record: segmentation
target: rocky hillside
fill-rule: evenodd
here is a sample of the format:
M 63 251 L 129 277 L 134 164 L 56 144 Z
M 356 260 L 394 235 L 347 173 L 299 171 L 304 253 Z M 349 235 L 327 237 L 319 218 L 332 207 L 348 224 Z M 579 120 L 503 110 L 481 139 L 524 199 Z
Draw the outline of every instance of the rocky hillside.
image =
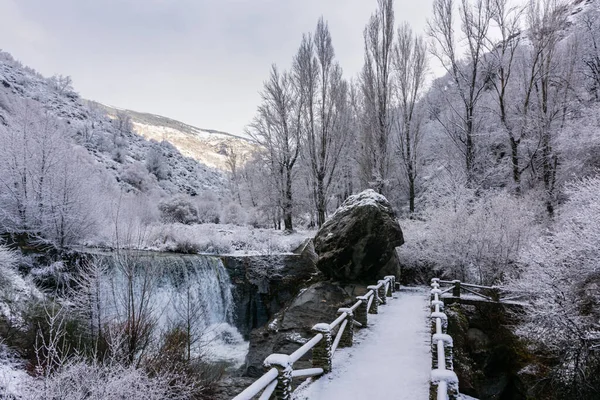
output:
M 255 148 L 255 144 L 251 140 L 228 133 L 216 130 L 198 128 L 163 116 L 116 108 L 96 103 L 101 108 L 107 112 L 112 118 L 116 118 L 120 114 L 127 115 L 131 120 L 134 132 L 149 140 L 166 141 L 170 143 L 184 155 L 210 167 L 229 172 L 230 168 L 229 164 L 233 153 L 237 158 L 236 163 L 242 163 Z
M 166 137 L 155 134 L 141 136 L 136 133 L 141 125 L 153 126 L 148 118 L 136 117 L 136 122 L 132 126 L 131 121 L 113 117 L 95 103 L 83 100 L 74 90 L 68 77 L 58 76 L 47 78 L 17 61 L 8 53 L 0 51 L 0 127 L 9 132 L 21 132 L 26 119 L 43 125 L 42 120 L 50 118 L 59 120 L 59 136 L 75 151 L 85 150 L 91 158 L 95 173 L 116 182 L 128 191 L 153 192 L 164 195 L 183 193 L 194 195 L 207 191 L 220 193 L 225 190 L 227 179 L 222 170 L 215 169 L 216 162 L 201 163 L 199 157 L 189 158 L 190 152 L 183 153 L 168 142 L 161 142 Z M 170 126 L 176 122 L 168 120 Z

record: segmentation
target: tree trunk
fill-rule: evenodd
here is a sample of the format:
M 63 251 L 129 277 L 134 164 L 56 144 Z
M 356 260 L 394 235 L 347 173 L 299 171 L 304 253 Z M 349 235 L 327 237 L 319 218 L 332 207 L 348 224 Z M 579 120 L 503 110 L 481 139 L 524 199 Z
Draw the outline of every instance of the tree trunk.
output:
M 326 202 L 324 186 L 324 181 L 323 183 L 324 177 L 320 175 L 317 178 L 317 223 L 319 228 L 324 224 L 326 216 Z
M 284 226 L 286 231 L 293 231 L 292 218 L 292 213 L 293 209 L 292 204 L 292 172 L 290 167 L 286 171 L 286 183 L 284 205 Z
M 516 193 L 519 194 L 521 193 L 521 183 L 520 185 L 521 179 L 520 180 L 521 173 L 519 163 L 518 150 L 519 142 L 511 135 L 510 137 L 511 153 L 512 173 L 515 186 Z

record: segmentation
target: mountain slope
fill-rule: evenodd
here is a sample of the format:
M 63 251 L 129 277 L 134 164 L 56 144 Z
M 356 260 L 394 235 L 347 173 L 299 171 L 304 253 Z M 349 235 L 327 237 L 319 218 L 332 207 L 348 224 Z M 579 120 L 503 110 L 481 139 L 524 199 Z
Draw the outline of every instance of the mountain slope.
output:
M 84 148 L 102 169 L 101 175 L 111 175 L 123 187 L 129 191 L 150 191 L 157 190 L 165 194 L 186 193 L 193 195 L 205 191 L 222 192 L 226 187 L 226 177 L 222 172 L 185 156 L 170 144 L 146 139 L 135 133 L 130 127 L 121 125 L 104 110 L 80 98 L 68 82 L 64 82 L 62 77 L 45 78 L 34 70 L 24 66 L 7 53 L 0 51 L 0 125 L 4 126 L 8 132 L 19 130 L 19 118 L 27 109 L 39 109 L 38 115 L 47 113 L 62 121 L 61 136 L 75 147 Z M 150 154 L 161 169 L 161 174 L 153 172 L 148 164 Z
M 233 151 L 238 158 L 238 162 L 244 159 L 257 147 L 251 140 L 239 136 L 216 130 L 198 128 L 163 116 L 116 108 L 97 103 L 96 104 L 110 115 L 114 119 L 120 114 L 126 114 L 131 120 L 134 132 L 149 140 L 154 140 L 159 142 L 166 141 L 170 143 L 184 155 L 213 168 L 228 172 L 230 169 L 226 163 Z

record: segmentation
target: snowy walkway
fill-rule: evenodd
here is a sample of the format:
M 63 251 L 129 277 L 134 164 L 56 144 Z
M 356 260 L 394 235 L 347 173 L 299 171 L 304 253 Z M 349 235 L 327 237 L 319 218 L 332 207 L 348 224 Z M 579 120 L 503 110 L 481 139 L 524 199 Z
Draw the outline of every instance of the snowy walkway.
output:
M 431 369 L 430 348 L 430 335 L 428 321 L 428 292 L 423 288 L 404 288 L 393 293 L 395 299 L 389 299 L 388 304 L 380 306 L 379 315 L 369 315 L 369 328 L 357 331 L 353 347 L 336 350 L 333 360 L 333 371 L 314 382 L 296 390 L 294 400 L 340 400 L 388 398 L 398 400 L 427 400 L 429 395 L 429 381 Z

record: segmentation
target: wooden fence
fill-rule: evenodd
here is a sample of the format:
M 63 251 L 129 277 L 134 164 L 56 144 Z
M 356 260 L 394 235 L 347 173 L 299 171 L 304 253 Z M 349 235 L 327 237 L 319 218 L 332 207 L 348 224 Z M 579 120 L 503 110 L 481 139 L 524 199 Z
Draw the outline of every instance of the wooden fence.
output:
M 333 357 L 338 347 L 347 347 L 352 346 L 355 327 L 366 327 L 368 322 L 368 314 L 377 314 L 380 305 L 385 304 L 395 290 L 395 276 L 386 276 L 383 280 L 379 280 L 377 285 L 367 286 L 368 292 L 363 296 L 356 297 L 357 301 L 350 308 L 340 308 L 337 312 L 341 315 L 331 323 L 320 323 L 313 326 L 312 331 L 316 333 L 312 338 L 291 354 L 270 354 L 263 363 L 267 372 L 232 400 L 250 400 L 257 396 L 261 400 L 273 399 L 280 400 L 290 400 L 292 393 L 292 378 L 302 378 L 317 377 L 331 371 Z M 293 370 L 294 363 L 307 354 L 312 349 L 312 368 Z
M 444 303 L 441 298 L 443 292 L 440 288 L 440 279 L 434 278 L 431 283 L 431 323 L 432 337 L 431 341 L 432 367 L 430 386 L 430 400 L 457 400 L 459 395 L 458 386 L 458 379 L 453 369 L 453 341 L 451 336 L 447 334 L 448 320 L 447 316 L 443 311 L 444 307 Z

